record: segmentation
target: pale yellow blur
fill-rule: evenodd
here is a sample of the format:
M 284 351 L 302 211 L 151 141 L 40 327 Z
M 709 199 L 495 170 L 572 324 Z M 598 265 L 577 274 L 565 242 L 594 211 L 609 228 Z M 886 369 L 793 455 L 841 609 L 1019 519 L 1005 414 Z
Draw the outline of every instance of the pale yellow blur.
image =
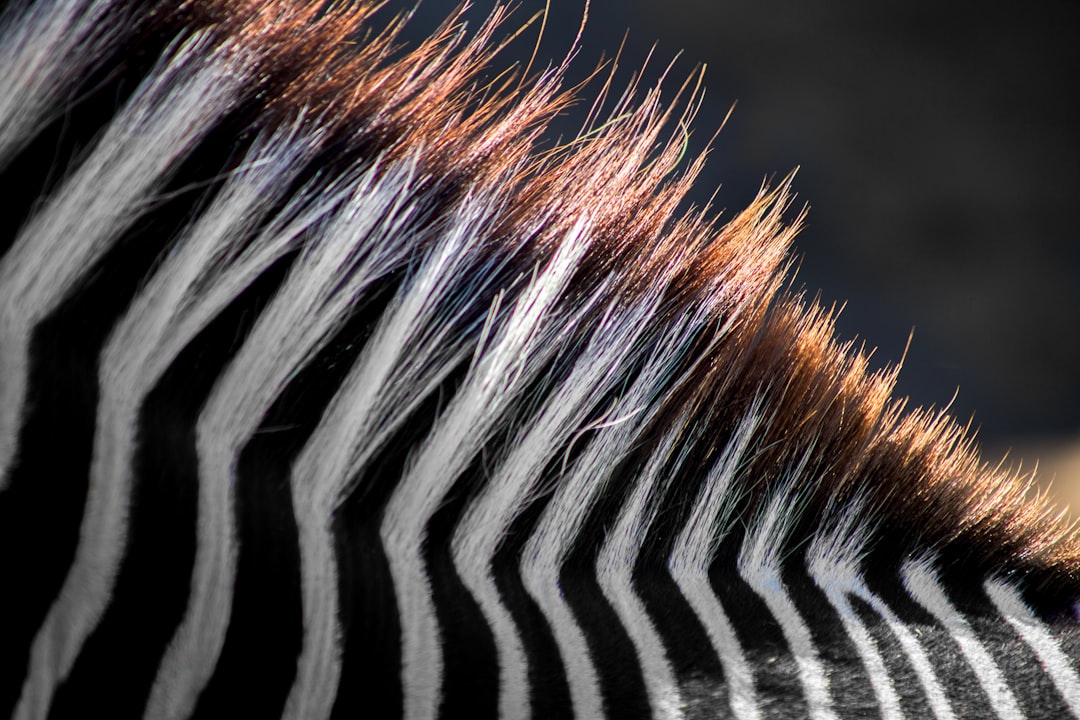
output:
M 1073 518 L 1080 518 L 1080 437 L 1076 438 L 1056 440 L 1018 440 L 1012 443 L 1011 447 L 984 453 L 984 459 L 999 457 L 1008 449 L 1010 465 L 1021 461 L 1023 470 L 1030 470 L 1037 459 L 1038 465 L 1036 480 L 1042 488 L 1050 488 L 1050 496 L 1063 506 L 1069 507 Z

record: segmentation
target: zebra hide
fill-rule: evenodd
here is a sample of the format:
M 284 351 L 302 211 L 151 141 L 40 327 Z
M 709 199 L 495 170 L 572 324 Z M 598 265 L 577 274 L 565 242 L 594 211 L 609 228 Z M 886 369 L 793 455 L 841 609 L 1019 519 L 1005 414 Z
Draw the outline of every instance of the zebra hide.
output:
M 0 14 L 0 373 L 0 711 L 16 717 L 557 718 L 1060 718 L 1080 715 L 1080 536 L 1024 476 L 983 462 L 968 431 L 940 410 L 910 409 L 892 395 L 897 370 L 871 371 L 863 349 L 834 339 L 833 313 L 792 288 L 788 247 L 801 222 L 786 178 L 729 219 L 682 202 L 704 159 L 683 157 L 684 136 L 701 94 L 691 81 L 673 106 L 654 88 L 601 86 L 579 134 L 554 140 L 544 130 L 574 99 L 562 80 L 568 64 L 500 70 L 509 10 L 500 6 L 480 28 L 465 32 L 459 10 L 421 44 L 398 42 L 408 16 L 386 19 L 373 0 L 328 3 L 312 0 L 12 0 Z

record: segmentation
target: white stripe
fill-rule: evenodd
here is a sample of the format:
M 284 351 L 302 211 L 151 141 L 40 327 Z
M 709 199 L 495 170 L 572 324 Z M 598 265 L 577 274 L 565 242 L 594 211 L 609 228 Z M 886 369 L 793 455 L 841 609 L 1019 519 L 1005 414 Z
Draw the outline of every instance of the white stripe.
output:
M 531 713 L 528 679 L 528 659 L 519 633 L 510 612 L 503 604 L 492 570 L 492 560 L 512 523 L 535 495 L 544 470 L 562 448 L 564 438 L 573 437 L 606 392 L 623 377 L 624 370 L 639 353 L 631 352 L 654 310 L 647 301 L 615 308 L 604 320 L 583 354 L 525 430 L 512 442 L 510 451 L 466 511 L 453 536 L 452 555 L 459 576 L 478 604 L 494 635 L 499 667 L 499 717 L 528 719 Z
M 848 593 L 858 592 L 863 586 L 860 570 L 860 560 L 867 547 L 871 531 L 857 520 L 865 515 L 863 502 L 855 501 L 838 510 L 840 517 L 833 527 L 820 530 L 816 533 L 807 555 L 809 573 L 836 610 L 843 626 L 854 645 L 865 667 L 880 710 L 885 720 L 897 720 L 902 717 L 899 700 L 876 644 L 860 617 L 855 613 L 848 599 Z
M 717 547 L 728 530 L 727 524 L 736 506 L 730 489 L 760 421 L 759 403 L 755 403 L 747 413 L 719 458 L 710 470 L 687 524 L 679 535 L 668 563 L 669 570 L 680 590 L 705 628 L 713 648 L 720 660 L 729 694 L 731 710 L 737 720 L 757 720 L 760 716 L 752 672 L 734 629 L 710 583 L 709 570 L 715 559 Z
M 411 458 L 407 471 L 389 500 L 380 529 L 398 603 L 402 632 L 402 675 L 405 717 L 414 720 L 435 718 L 440 703 L 443 662 L 437 618 L 421 550 L 427 522 L 442 503 L 453 484 L 484 445 L 522 389 L 558 346 L 548 331 L 561 294 L 589 241 L 589 232 L 579 223 L 562 241 L 548 267 L 528 284 L 510 316 L 501 323 L 493 344 L 485 348 L 482 337 L 473 366 L 421 448 Z M 498 314 L 498 299 L 488 320 L 494 326 Z
M 37 2 L 14 16 L 14 22 L 0 27 L 4 31 L 0 39 L 0 95 L 0 167 L 29 141 L 52 117 L 58 104 L 67 100 L 75 84 L 104 59 L 105 51 L 119 43 L 123 36 L 116 31 L 124 25 L 115 23 L 106 29 L 100 21 L 115 3 L 107 0 L 65 0 L 58 2 Z M 0 15 L 0 20 L 12 20 L 13 5 L 9 4 Z
M 290 379 L 310 360 L 340 326 L 370 283 L 403 261 L 409 234 L 402 226 L 412 210 L 402 205 L 415 170 L 406 162 L 382 174 L 379 168 L 373 168 L 351 188 L 352 198 L 343 211 L 312 229 L 286 280 L 259 317 L 246 340 L 216 384 L 200 416 L 196 431 L 199 471 L 197 542 L 191 594 L 185 617 L 167 649 L 150 695 L 148 717 L 180 717 L 189 714 L 218 663 L 231 613 L 238 550 L 233 505 L 237 463 L 242 450 Z M 294 238 L 298 230 L 311 223 L 302 221 L 285 226 L 286 237 Z M 281 247 L 281 240 L 266 243 L 269 247 Z
M 213 316 L 219 306 L 207 307 L 203 297 L 180 309 L 176 298 L 191 291 L 190 283 L 200 272 L 207 273 L 208 256 L 215 244 L 228 245 L 248 217 L 228 223 L 220 216 L 210 215 L 193 231 L 202 243 L 184 244 L 185 251 L 174 257 L 156 274 L 113 333 L 99 361 L 100 402 L 98 407 L 86 506 L 74 561 L 63 585 L 31 647 L 30 661 L 17 716 L 38 718 L 46 709 L 57 684 L 69 674 L 78 652 L 104 612 L 122 556 L 127 532 L 127 509 L 137 416 L 142 399 L 190 338 Z M 242 175 L 232 186 L 231 204 L 247 210 L 261 206 L 250 185 L 272 185 L 278 178 L 258 173 L 254 178 Z M 127 152 L 115 147 L 107 152 L 144 154 L 152 151 L 138 144 Z M 202 92 L 205 88 L 199 84 L 179 92 Z M 40 241 L 62 243 L 68 238 L 56 237 Z M 137 102 L 151 102 L 151 91 Z M 42 298 L 46 306 L 56 298 Z M 169 101 L 159 98 L 155 101 L 167 105 Z M 29 318 L 44 311 L 28 312 Z M 218 80 L 203 77 L 201 83 Z M 111 178 L 98 180 L 107 186 Z M 167 132 L 159 129 L 152 136 Z
M 926 559 L 906 561 L 900 569 L 904 585 L 912 597 L 940 622 L 958 644 L 962 653 L 973 670 L 981 686 L 986 693 L 996 715 L 1004 720 L 1023 717 L 1018 705 L 999 668 L 979 641 L 963 616 L 952 606 L 939 582 L 931 561 Z
M 589 511 L 611 480 L 611 473 L 632 446 L 641 429 L 661 404 L 655 390 L 676 359 L 679 342 L 663 345 L 608 415 L 611 421 L 604 423 L 571 468 L 568 476 L 562 478 L 523 550 L 520 568 L 524 586 L 546 618 L 554 636 L 566 674 L 575 716 L 583 718 L 603 718 L 604 708 L 597 672 L 583 632 L 561 592 L 560 571 Z
M 185 44 L 138 88 L 132 100 L 110 124 L 95 149 L 38 213 L 32 216 L 0 263 L 0 376 L 6 381 L 0 384 L 0 491 L 6 487 L 9 467 L 17 450 L 19 423 L 27 389 L 28 357 L 32 329 L 67 297 L 131 223 L 150 206 L 148 201 L 183 157 L 225 111 L 244 81 L 244 69 L 231 57 L 205 56 L 206 35 L 199 35 Z
M 809 708 L 810 716 L 816 720 L 831 720 L 835 718 L 829 693 L 828 679 L 820 661 L 809 630 L 789 596 L 781 578 L 781 563 L 778 553 L 797 517 L 798 505 L 790 489 L 802 473 L 801 465 L 794 473 L 788 485 L 777 491 L 763 515 L 747 535 L 740 550 L 737 564 L 739 572 L 749 585 L 764 601 L 779 624 L 793 654 Z
M 1026 644 L 1033 650 L 1055 686 L 1061 694 L 1074 716 L 1080 717 L 1080 679 L 1074 666 L 1045 626 L 1025 603 L 1016 588 L 1002 580 L 993 579 L 985 581 L 984 588 L 997 609 L 1017 632 Z
M 829 601 L 835 608 L 865 667 L 880 710 L 885 720 L 898 720 L 903 717 L 898 698 L 875 642 L 869 633 L 862 621 L 854 611 L 845 593 L 838 588 L 826 585 L 822 587 Z
M 841 519 L 830 531 L 822 531 L 816 535 L 808 553 L 808 564 L 811 575 L 838 612 L 864 663 L 883 714 L 887 717 L 903 717 L 898 698 L 876 645 L 858 614 L 854 612 L 848 597 L 853 596 L 865 602 L 880 616 L 897 639 L 922 685 L 932 712 L 938 720 L 954 720 L 954 714 L 925 651 L 909 627 L 900 620 L 883 601 L 867 588 L 861 576 L 861 559 L 869 544 L 870 530 L 858 520 L 864 516 L 862 503 L 856 502 L 843 508 Z
M 909 626 L 902 621 L 880 598 L 864 587 L 853 587 L 850 591 L 871 606 L 886 622 L 889 628 L 896 637 L 922 685 L 932 712 L 940 720 L 954 720 L 955 715 L 924 649 Z
M 629 499 L 620 512 L 615 527 L 609 532 L 596 561 L 598 581 L 602 591 L 619 617 L 633 644 L 640 663 L 653 717 L 668 720 L 683 718 L 680 694 L 674 671 L 662 640 L 645 607 L 633 589 L 633 572 L 641 546 L 658 509 L 658 499 L 667 483 L 660 480 L 677 442 L 685 433 L 685 416 L 679 418 L 654 450 Z M 676 469 L 685 456 L 680 456 L 675 462 Z
M 488 234 L 500 198 L 474 195 L 434 228 L 416 229 L 408 239 L 410 247 L 429 247 L 415 274 L 406 280 L 381 317 L 378 324 L 292 468 L 291 486 L 299 533 L 302 602 L 305 633 L 296 679 L 286 705 L 286 718 L 327 718 L 337 693 L 341 668 L 333 516 L 343 498 L 362 481 L 369 460 L 466 356 L 469 334 L 455 331 L 460 317 L 479 309 L 471 298 L 456 300 L 462 278 L 467 276 L 480 289 L 491 280 L 475 268 L 483 257 L 476 252 Z M 444 309 L 452 304 L 455 313 L 448 317 Z M 487 296 L 478 289 L 472 297 Z
M 67 676 L 76 655 L 104 611 L 115 580 L 126 539 L 128 507 L 139 410 L 144 399 L 185 346 L 218 313 L 230 297 L 277 256 L 274 252 L 261 262 L 220 263 L 221 252 L 243 241 L 255 219 L 264 216 L 283 180 L 282 172 L 295 163 L 303 144 L 286 134 L 252 150 L 249 161 L 229 180 L 210 207 L 177 243 L 177 248 L 148 281 L 110 337 L 99 361 L 100 394 L 85 512 L 73 564 L 57 598 L 34 641 L 23 698 L 33 707 L 46 706 L 57 682 Z

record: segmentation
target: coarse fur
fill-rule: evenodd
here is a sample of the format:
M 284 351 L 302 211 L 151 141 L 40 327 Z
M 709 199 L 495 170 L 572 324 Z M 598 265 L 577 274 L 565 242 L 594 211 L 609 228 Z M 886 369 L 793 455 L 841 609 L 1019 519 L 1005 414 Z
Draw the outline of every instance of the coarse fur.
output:
M 726 221 L 707 208 L 679 209 L 705 158 L 683 159 L 683 136 L 700 95 L 690 82 L 677 109 L 660 103 L 659 89 L 602 87 L 578 137 L 551 142 L 544 129 L 573 99 L 560 66 L 493 73 L 508 11 L 501 7 L 471 34 L 454 14 L 431 38 L 409 49 L 396 40 L 406 16 L 378 29 L 375 3 L 295 0 L 165 0 L 148 9 L 130 0 L 43 0 L 7 4 L 0 20 L 0 172 L 10 189 L 0 220 L 0 562 L 6 582 L 0 632 L 0 708 L 21 717 L 65 716 L 90 707 L 118 716 L 468 717 L 785 717 L 1026 715 L 1079 714 L 1080 536 L 1024 476 L 983 462 L 969 433 L 941 410 L 910 409 L 892 395 L 896 370 L 872 372 L 862 349 L 834 340 L 832 314 L 790 287 L 790 177 Z

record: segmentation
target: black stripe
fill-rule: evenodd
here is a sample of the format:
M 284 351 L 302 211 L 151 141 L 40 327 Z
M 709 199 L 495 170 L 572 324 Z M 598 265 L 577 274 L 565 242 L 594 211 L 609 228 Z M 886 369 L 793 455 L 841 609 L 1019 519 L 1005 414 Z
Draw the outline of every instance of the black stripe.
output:
M 407 423 L 369 465 L 356 490 L 344 503 L 334 519 L 339 580 L 339 602 L 344 643 L 339 689 L 332 713 L 334 720 L 353 718 L 399 718 L 403 711 L 401 672 L 401 623 L 389 564 L 380 536 L 380 525 L 384 508 L 400 479 L 411 448 L 430 431 L 438 410 L 440 396 L 449 396 L 460 379 L 459 372 L 418 407 L 411 422 Z
M 607 529 L 615 527 L 624 504 L 633 489 L 634 482 L 618 482 L 616 478 L 640 478 L 641 462 L 628 461 L 610 472 L 612 479 L 583 523 L 581 532 L 559 572 L 559 582 L 564 597 L 584 635 L 599 681 L 605 711 L 608 716 L 622 718 L 649 717 L 651 712 L 641 666 L 634 645 L 621 619 L 606 599 L 600 586 L 596 567 L 599 554 L 607 538 Z
M 25 676 L 30 644 L 59 590 L 73 559 L 85 502 L 98 396 L 98 357 L 110 330 L 127 307 L 174 232 L 194 211 L 196 204 L 221 185 L 206 178 L 222 178 L 222 159 L 245 145 L 235 119 L 216 128 L 199 149 L 177 168 L 167 192 L 171 199 L 156 206 L 154 216 L 139 221 L 123 235 L 85 277 L 79 290 L 61 304 L 55 313 L 33 331 L 29 387 L 16 463 L 9 477 L 10 485 L 0 498 L 0 568 L 21 587 L 0 617 L 0 706 L 0 712 L 13 707 Z M 63 152 L 76 152 L 94 133 L 69 133 L 63 126 L 50 129 L 4 172 L 7 178 L 26 162 L 54 168 L 53 143 Z M 96 130 L 111 119 L 108 115 L 134 86 L 132 78 L 105 83 L 76 114 Z M 0 231 L 10 238 L 18 228 L 5 225 Z M 203 188 L 204 193 L 172 192 L 191 187 Z M 35 547 L 34 553 L 25 553 L 27 545 Z
M 387 283 L 379 283 L 361 301 L 355 313 L 334 338 L 298 373 L 274 403 L 239 458 L 236 491 L 239 551 L 232 617 L 219 663 L 195 710 L 198 717 L 269 717 L 281 715 L 295 679 L 303 635 L 299 538 L 291 491 L 291 468 L 315 430 L 322 415 L 359 354 L 370 332 L 374 314 L 384 307 Z
M 921 645 L 956 716 L 973 720 L 983 720 L 994 716 L 993 710 L 973 671 L 949 632 L 943 627 L 907 593 L 896 570 L 898 563 L 888 547 L 876 556 L 874 552 L 865 565 L 867 569 L 866 586 L 886 603 L 900 620 L 908 626 Z
M 544 614 L 525 588 L 520 573 L 520 561 L 522 548 L 532 534 L 551 498 L 550 494 L 528 507 L 512 525 L 507 537 L 493 561 L 493 572 L 501 598 L 510 612 L 520 633 L 525 654 L 528 658 L 528 682 L 530 686 L 530 704 L 533 717 L 560 720 L 574 717 L 568 680 L 556 640 Z
M 81 315 L 72 312 L 75 305 L 68 303 L 58 314 L 40 325 L 34 333 L 27 404 L 15 460 L 8 477 L 9 486 L 0 497 L 0 573 L 9 579 L 0 622 L 0 715 L 13 711 L 26 675 L 30 646 L 64 580 L 74 558 L 86 497 L 97 401 L 96 355 L 111 315 L 103 308 L 96 327 L 87 328 Z
M 1036 610 L 1036 614 L 1046 625 L 1047 631 L 1057 643 L 1068 661 L 1074 675 L 1080 675 L 1080 615 L 1080 606 L 1075 606 L 1070 603 L 1063 607 L 1063 600 L 1059 597 L 1050 602 L 1041 601 L 1034 592 L 1027 592 L 1024 599 Z
M 685 717 L 689 720 L 702 720 L 731 717 L 730 693 L 723 667 L 703 624 L 666 568 L 676 542 L 696 508 L 694 498 L 698 498 L 702 490 L 701 478 L 707 477 L 711 459 L 692 456 L 663 469 L 668 483 L 662 497 L 655 490 L 649 501 L 650 506 L 658 508 L 634 569 L 634 590 L 642 602 L 663 642 L 678 683 Z M 721 443 L 718 432 L 716 442 Z
M 109 331 L 134 295 L 144 275 L 163 246 L 160 240 L 146 240 L 133 231 L 117 244 L 96 267 L 81 290 L 62 302 L 57 311 L 34 330 L 30 352 L 29 386 L 16 458 L 8 479 L 10 485 L 0 498 L 0 565 L 5 577 L 12 578 L 20 592 L 7 594 L 0 619 L 0 711 L 14 707 L 25 674 L 30 645 L 60 588 L 73 560 L 86 498 L 98 399 L 98 357 Z
M 221 655 L 212 678 L 200 696 L 194 718 L 248 717 L 253 718 L 280 716 L 294 681 L 303 633 L 300 581 L 300 562 L 298 534 L 289 485 L 290 453 L 282 451 L 280 444 L 290 444 L 286 438 L 264 435 L 252 441 L 241 455 L 236 477 L 237 531 L 240 542 L 231 617 Z
M 180 354 L 145 401 L 141 411 L 127 550 L 109 606 L 76 662 L 68 681 L 58 690 L 53 717 L 82 717 L 87 706 L 107 710 L 110 717 L 140 717 L 167 645 L 178 628 L 187 607 L 194 561 L 199 479 L 195 427 L 200 412 L 215 382 L 243 337 L 262 300 L 280 284 L 289 264 L 284 260 L 259 279 L 207 327 Z
M 865 718 L 880 717 L 881 712 L 863 660 L 843 625 L 837 612 L 824 593 L 813 581 L 806 571 L 804 557 L 801 553 L 796 556 L 800 562 L 787 562 L 781 572 L 791 599 L 809 631 L 827 680 L 829 696 L 839 717 L 856 717 Z
M 340 601 L 343 633 L 345 638 L 339 687 L 331 717 L 335 720 L 360 717 L 369 718 L 399 718 L 403 711 L 401 676 L 400 622 L 388 562 L 380 540 L 377 522 L 355 522 L 347 504 L 347 511 L 335 524 L 338 538 L 337 554 L 340 576 Z
M 165 647 L 181 621 L 187 602 L 195 551 L 195 526 L 197 511 L 197 461 L 193 425 L 200 402 L 192 406 L 183 390 L 178 398 L 176 384 L 166 382 L 148 396 L 142 411 L 128 539 L 128 553 L 121 566 L 109 606 L 78 658 L 67 681 L 58 690 L 50 717 L 81 717 L 89 706 L 108 712 L 110 717 L 140 717 Z
M 430 579 L 444 657 L 442 693 L 439 715 L 445 718 L 495 718 L 498 713 L 499 672 L 494 636 L 477 603 L 457 574 L 451 554 L 451 537 L 468 499 L 463 488 L 471 483 L 470 476 L 478 479 L 485 470 L 478 461 L 459 479 L 449 498 L 428 523 L 424 557 Z
M 890 682 L 898 697 L 901 711 L 906 718 L 925 718 L 934 717 L 924 689 L 903 647 L 886 622 L 870 605 L 854 595 L 848 595 L 848 600 L 854 613 L 858 616 L 875 644 L 889 677 Z
M 730 694 L 720 661 L 700 620 L 666 570 L 654 570 L 665 566 L 655 564 L 654 558 L 643 556 L 635 573 L 635 588 L 664 643 L 668 657 L 674 669 L 684 705 L 683 712 L 688 720 L 730 717 Z
M 790 720 L 808 717 L 809 709 L 799 678 L 796 664 L 778 623 L 764 602 L 739 575 L 736 568 L 736 557 L 744 536 L 739 532 L 731 535 L 721 543 L 718 559 L 710 570 L 710 582 L 735 631 L 748 663 L 754 674 L 755 687 L 763 718 L 770 720 Z
M 1034 652 L 1003 617 L 985 594 L 978 578 L 963 577 L 956 585 L 964 590 L 952 590 L 954 583 L 949 580 L 950 599 L 967 618 L 974 632 L 1000 669 L 1025 716 L 1033 720 L 1047 720 L 1070 717 L 1068 707 Z
M 560 571 L 560 583 L 564 597 L 584 635 L 599 680 L 605 711 L 608 716 L 622 718 L 649 717 L 651 712 L 640 663 L 633 644 L 620 618 L 604 597 L 596 573 L 597 550 L 584 550 L 572 554 Z
M 1070 660 L 1073 671 L 1080 674 L 1080 602 L 1072 603 L 1059 597 L 1053 602 L 1048 602 L 1032 590 L 1024 593 L 1024 600 L 1034 609 L 1036 616 L 1045 624 L 1049 633 L 1057 642 L 1066 657 Z

